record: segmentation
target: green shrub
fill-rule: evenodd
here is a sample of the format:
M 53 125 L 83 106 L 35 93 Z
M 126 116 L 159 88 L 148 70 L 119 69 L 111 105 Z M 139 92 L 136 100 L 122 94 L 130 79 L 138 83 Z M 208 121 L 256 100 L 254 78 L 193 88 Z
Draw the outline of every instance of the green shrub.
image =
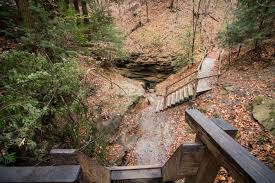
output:
M 14 38 L 16 37 L 19 30 L 21 30 L 21 28 L 17 27 L 17 14 L 16 7 L 15 3 L 11 0 L 0 0 L 0 28 L 1 26 L 0 33 L 1 37 L 2 35 L 8 38 Z
M 42 151 L 47 149 L 48 145 L 57 142 L 65 145 L 69 139 L 71 145 L 77 148 L 80 144 L 80 138 L 85 140 L 86 136 L 90 136 L 94 134 L 93 123 L 87 116 L 87 106 L 85 105 L 86 93 L 85 89 L 80 84 L 81 71 L 79 71 L 75 61 L 63 59 L 63 61 L 58 63 L 51 63 L 44 57 L 40 55 L 36 55 L 20 51 L 15 51 L 11 52 L 5 52 L 0 55 L 0 62 L 1 66 L 0 71 L 1 86 L 0 103 L 0 144 L 2 155 L 0 158 L 0 163 L 11 163 L 16 160 L 16 156 L 22 151 L 37 155 Z M 79 129 L 88 124 L 91 130 L 86 130 L 86 134 L 80 137 Z
M 110 53 L 111 52 L 114 58 L 115 57 L 119 56 L 117 57 L 125 56 L 125 54 L 122 48 L 125 37 L 117 28 L 114 24 L 111 16 L 108 10 L 102 9 L 94 2 L 92 6 L 93 8 L 93 14 L 91 15 L 90 22 L 91 22 L 88 26 L 89 38 L 91 42 L 102 43 L 106 45 L 103 47 L 101 52 L 106 56 L 106 52 Z
M 218 38 L 221 45 L 225 47 L 228 46 L 233 46 L 237 44 L 242 43 L 247 40 L 253 40 L 257 47 L 259 42 L 271 38 L 274 34 L 274 30 L 273 25 L 275 16 L 274 15 L 275 8 L 272 4 L 272 0 L 239 0 L 237 6 L 235 13 L 235 16 L 232 22 L 226 25 L 225 29 L 218 34 Z
M 124 38 L 114 25 L 111 17 L 105 10 L 92 6 L 94 9 L 88 25 L 80 24 L 73 9 L 67 9 L 61 1 L 29 1 L 31 20 L 31 28 L 21 29 L 23 22 L 18 10 L 14 1 L 0 1 L 0 26 L 4 25 L 5 36 L 8 37 L 6 32 L 11 32 L 12 36 L 16 37 L 16 51 L 0 53 L 0 164 L 9 164 L 21 159 L 21 156 L 39 159 L 45 154 L 47 150 L 53 146 L 75 148 L 79 148 L 88 154 L 98 158 L 104 158 L 105 154 L 104 148 L 106 144 L 104 140 L 100 137 L 96 137 L 96 129 L 94 126 L 93 116 L 89 112 L 87 104 L 87 98 L 90 93 L 94 92 L 94 88 L 87 88 L 81 84 L 82 74 L 76 62 L 70 57 L 79 55 L 77 51 L 83 50 L 79 45 L 84 45 L 91 42 L 98 45 L 104 44 L 104 47 L 97 46 L 103 51 L 102 57 L 110 53 L 112 58 L 123 55 L 122 47 Z M 18 34 L 18 29 L 23 30 Z M 2 36 L 2 29 L 0 32 Z

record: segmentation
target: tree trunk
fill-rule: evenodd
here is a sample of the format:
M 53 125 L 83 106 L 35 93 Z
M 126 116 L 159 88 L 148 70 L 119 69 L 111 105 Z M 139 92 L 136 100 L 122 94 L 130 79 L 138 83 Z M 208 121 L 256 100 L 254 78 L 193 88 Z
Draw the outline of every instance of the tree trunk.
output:
M 80 0 L 74 0 L 73 2 L 75 11 L 77 15 L 76 20 L 77 25 L 81 24 L 80 23 L 79 17 L 80 15 L 79 1 Z
M 271 2 L 267 3 L 267 4 L 264 11 L 264 15 L 260 18 L 261 19 L 258 30 L 261 31 L 262 27 L 263 29 L 264 20 L 267 18 L 264 16 L 267 12 L 269 8 L 269 3 Z M 259 40 L 257 37 L 255 40 L 255 49 L 258 53 L 260 51 L 259 44 Z
M 169 8 L 172 9 L 174 8 L 174 0 L 171 0 L 170 3 Z
M 32 28 L 31 22 L 32 22 L 31 18 L 31 14 L 29 6 L 29 1 L 27 0 L 16 0 L 16 3 L 19 13 L 21 16 L 23 20 L 24 25 L 26 29 L 26 30 L 30 31 Z
M 65 8 L 66 10 L 69 9 L 69 5 L 70 1 L 69 0 L 65 0 L 64 5 L 65 3 Z
M 79 14 L 80 10 L 79 5 L 79 0 L 75 0 L 73 1 L 74 5 L 74 8 L 77 14 Z
M 84 24 L 88 24 L 89 22 L 88 15 L 88 11 L 87 4 L 86 0 L 81 0 L 82 13 L 84 17 L 83 21 L 84 19 Z
M 194 2 L 195 4 L 194 0 L 193 1 L 193 21 L 192 19 L 193 23 L 193 31 L 192 46 L 191 50 L 192 56 L 192 65 L 194 61 L 195 42 L 196 38 L 196 36 L 197 26 L 199 18 L 199 14 L 201 2 L 201 0 L 199 0 L 198 5 L 197 12 L 195 12 L 195 6 Z
M 149 13 L 148 0 L 146 0 L 146 10 L 147 22 L 149 22 Z

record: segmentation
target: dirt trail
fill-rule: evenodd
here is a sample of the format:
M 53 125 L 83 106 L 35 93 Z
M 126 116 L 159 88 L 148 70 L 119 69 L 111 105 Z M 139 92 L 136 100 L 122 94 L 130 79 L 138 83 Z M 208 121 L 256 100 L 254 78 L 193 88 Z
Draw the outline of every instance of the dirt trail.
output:
M 158 113 L 155 113 L 158 98 L 154 92 L 150 94 L 145 94 L 145 97 L 150 101 L 150 105 L 145 108 L 140 112 L 139 125 L 139 130 L 142 135 L 137 142 L 133 152 L 134 156 L 135 156 L 136 164 L 140 165 L 153 164 L 164 164 L 171 154 L 167 153 L 171 150 L 171 146 L 174 142 L 177 137 L 175 133 L 174 133 L 177 127 L 178 122 L 170 113 L 166 111 Z M 207 64 L 203 64 L 204 69 L 202 73 L 199 73 L 204 76 L 215 74 L 216 70 L 214 69 L 217 59 L 215 52 L 212 52 L 210 58 L 206 58 Z M 182 128 L 180 132 L 184 135 L 188 134 L 188 128 Z M 183 114 L 176 114 L 181 116 L 183 119 Z M 212 61 L 209 63 L 207 62 Z
M 167 159 L 167 151 L 174 139 L 173 126 L 170 126 L 174 123 L 167 123 L 169 117 L 164 113 L 154 113 L 157 104 L 156 102 L 157 97 L 153 94 L 147 96 L 151 103 L 148 107 L 141 111 L 141 115 L 140 120 L 139 129 L 142 134 L 141 138 L 138 141 L 134 150 L 134 153 L 136 157 L 136 162 L 138 165 L 155 164 L 160 164 L 164 163 Z

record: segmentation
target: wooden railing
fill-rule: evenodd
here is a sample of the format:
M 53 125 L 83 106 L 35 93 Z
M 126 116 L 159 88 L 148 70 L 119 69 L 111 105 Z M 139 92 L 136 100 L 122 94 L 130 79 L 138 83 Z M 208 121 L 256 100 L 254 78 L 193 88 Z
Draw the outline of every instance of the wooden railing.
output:
M 197 77 L 196 77 L 198 73 L 201 68 L 202 63 L 205 58 L 207 55 L 207 53 L 208 49 L 206 48 L 204 52 L 204 54 L 201 60 L 199 65 L 196 70 L 185 76 L 175 81 L 167 86 L 166 86 L 165 90 L 164 99 L 164 105 L 166 105 L 166 100 L 168 96 L 169 95 L 174 92 L 180 89 L 181 88 L 186 86 L 191 83 L 194 83 L 195 87 L 193 98 L 195 98 L 197 93 L 196 90 L 196 86 L 197 88 L 198 81 Z M 171 88 L 175 85 L 183 81 L 185 82 L 182 83 L 178 86 L 174 88 L 170 91 L 168 90 Z M 185 81 L 184 80 L 188 78 L 190 79 L 187 81 Z
M 197 75 L 199 71 L 201 68 L 202 64 L 208 53 L 206 48 L 205 51 L 200 63 L 196 70 L 185 76 L 184 77 L 177 80 L 170 84 L 165 88 L 165 92 L 164 97 L 167 98 L 170 94 L 191 83 L 194 83 L 194 88 L 195 88 L 194 92 L 194 96 L 193 97 L 195 98 L 197 93 L 196 90 L 196 88 L 198 84 L 198 80 L 207 78 L 216 77 L 217 77 L 219 83 L 219 78 L 221 74 L 221 65 L 222 53 L 222 49 L 219 50 L 218 59 L 218 72 L 214 74 L 207 76 L 202 76 L 198 77 Z M 175 85 L 183 81 L 189 77 L 191 78 L 187 81 L 183 83 L 175 88 L 171 90 L 168 89 L 172 88 Z M 195 77 L 192 78 L 193 74 Z
M 182 178 L 186 178 L 186 182 L 205 183 L 213 183 L 216 176 L 221 166 L 226 168 L 235 181 L 239 183 L 274 183 L 275 179 L 275 174 L 266 166 L 249 153 L 249 152 L 235 141 L 233 138 L 237 132 L 230 125 L 222 120 L 211 120 L 206 117 L 196 109 L 190 109 L 185 112 L 185 119 L 191 127 L 196 133 L 196 143 L 189 146 L 181 146 L 166 163 L 162 168 L 163 176 L 163 181 L 174 181 Z
M 196 139 L 194 143 L 186 144 L 181 145 L 163 166 L 158 165 L 115 167 L 106 167 L 102 166 L 95 161 L 80 152 L 73 150 L 54 150 L 51 152 L 52 156 L 52 161 L 55 166 L 39 167 L 0 167 L 0 182 L 22 182 L 42 182 L 55 183 L 60 182 L 87 183 L 91 182 L 96 183 L 111 183 L 165 182 L 170 182 L 185 178 L 185 182 L 190 183 L 213 183 L 220 167 L 224 167 L 237 183 L 274 183 L 275 179 L 275 174 L 266 166 L 252 155 L 244 148 L 233 139 L 237 135 L 237 130 L 228 123 L 221 119 L 208 119 L 202 113 L 195 109 L 190 109 L 184 112 L 186 121 L 196 133 Z
M 202 63 L 204 59 L 207 55 L 207 49 L 205 49 L 204 54 L 197 69 L 189 74 L 181 78 L 180 78 L 167 86 L 166 85 L 164 97 L 166 97 L 170 94 L 187 85 L 196 80 L 196 76 L 201 67 Z M 179 83 L 192 76 L 195 75 L 195 77 L 188 81 L 183 83 L 177 87 L 175 88 L 171 91 L 168 90 L 173 87 L 175 85 Z

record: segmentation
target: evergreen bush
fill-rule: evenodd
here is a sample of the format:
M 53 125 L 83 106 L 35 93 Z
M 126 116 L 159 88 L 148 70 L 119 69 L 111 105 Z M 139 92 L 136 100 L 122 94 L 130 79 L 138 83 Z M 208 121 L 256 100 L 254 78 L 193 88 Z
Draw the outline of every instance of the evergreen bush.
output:
M 271 4 L 272 0 L 239 0 L 235 12 L 235 16 L 232 22 L 226 25 L 225 29 L 218 34 L 218 37 L 222 46 L 226 47 L 229 46 L 233 46 L 243 42 L 247 40 L 253 40 L 255 44 L 255 47 L 258 47 L 260 42 L 267 39 L 274 37 L 274 32 L 275 6 Z
M 0 71 L 1 86 L 0 105 L 0 143 L 2 155 L 0 158 L 0 162 L 5 164 L 10 163 L 16 160 L 17 152 L 22 151 L 37 155 L 41 153 L 41 149 L 46 150 L 49 144 L 55 142 L 66 144 L 67 139 L 76 147 L 80 145 L 80 137 L 79 128 L 86 123 L 93 127 L 92 121 L 87 118 L 87 106 L 83 105 L 86 95 L 84 88 L 80 84 L 81 73 L 78 68 L 76 62 L 70 59 L 65 59 L 61 62 L 57 63 L 50 63 L 46 58 L 41 55 L 36 55 L 21 51 L 13 51 L 9 52 L 5 52 L 0 55 L 0 62 L 1 66 Z M 57 122 L 64 121 L 64 125 Z M 87 133 L 92 133 L 92 131 L 87 131 Z

